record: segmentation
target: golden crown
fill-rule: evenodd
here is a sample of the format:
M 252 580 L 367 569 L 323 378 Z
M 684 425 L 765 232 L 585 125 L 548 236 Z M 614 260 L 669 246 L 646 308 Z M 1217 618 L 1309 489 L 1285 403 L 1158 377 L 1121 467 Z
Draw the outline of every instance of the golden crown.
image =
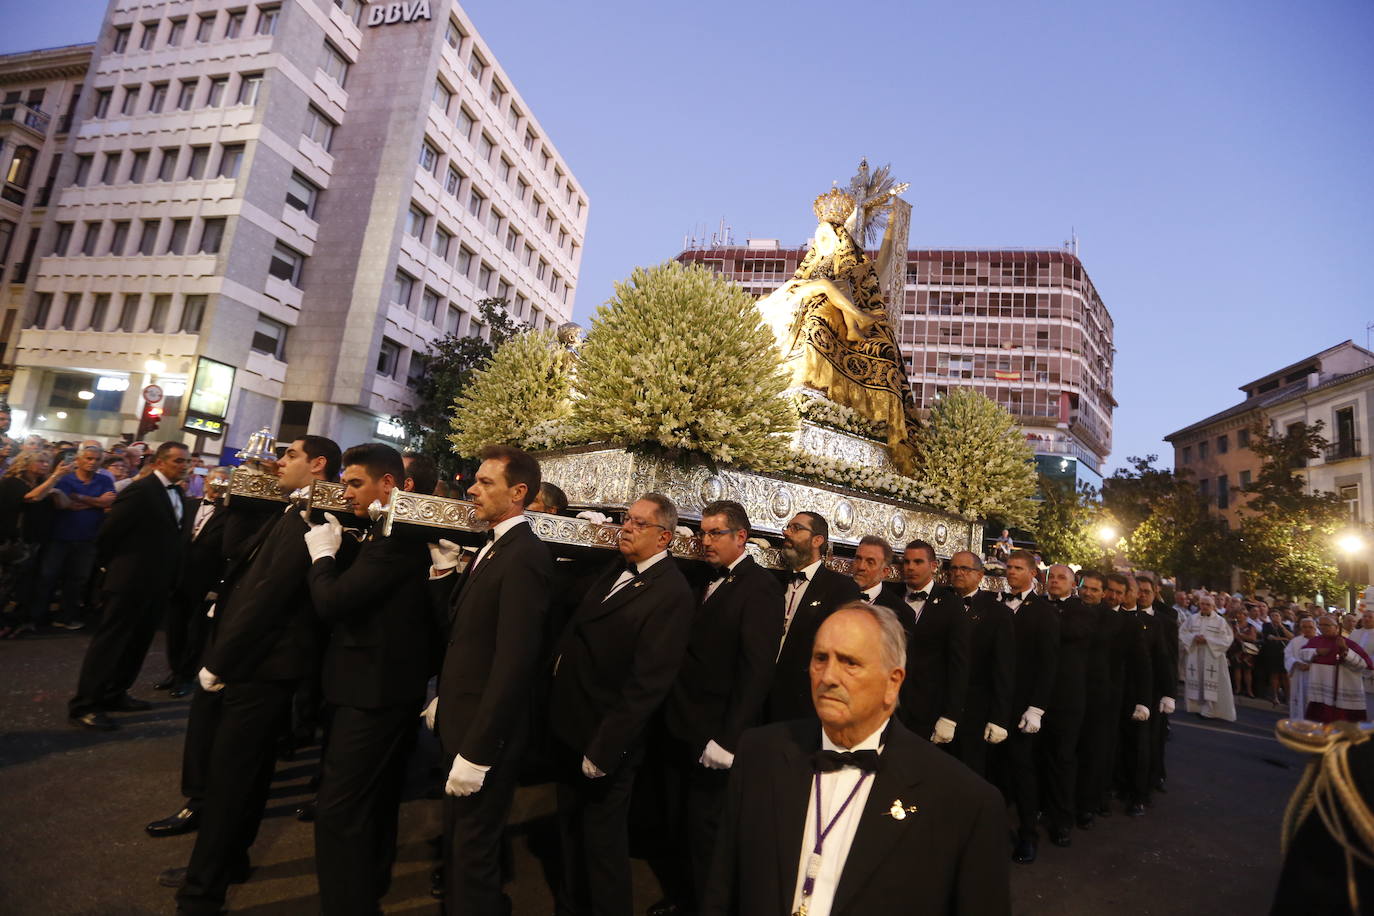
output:
M 843 224 L 855 208 L 855 201 L 852 196 L 836 188 L 832 189 L 816 198 L 813 205 L 814 212 L 819 220 L 835 224 Z

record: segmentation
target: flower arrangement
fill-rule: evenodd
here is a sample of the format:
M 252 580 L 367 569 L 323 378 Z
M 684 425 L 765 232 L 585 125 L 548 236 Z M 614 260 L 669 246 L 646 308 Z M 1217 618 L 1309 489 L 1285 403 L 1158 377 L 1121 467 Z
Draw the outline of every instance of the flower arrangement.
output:
M 780 472 L 811 481 L 885 495 L 912 502 L 929 503 L 936 494 L 932 489 L 924 486 L 914 479 L 892 472 L 815 455 L 807 452 L 792 452 L 776 470 Z
M 530 331 L 515 336 L 498 348 L 487 366 L 474 374 L 472 382 L 455 401 L 450 440 L 460 454 L 475 455 L 488 443 L 503 443 L 525 448 L 549 448 L 547 442 L 570 433 L 565 424 L 570 415 L 570 377 L 567 352 L 557 345 L 552 331 Z
M 886 425 L 869 419 L 851 408 L 828 400 L 797 393 L 792 396 L 792 402 L 800 418 L 809 422 L 865 438 L 881 441 L 886 440 Z

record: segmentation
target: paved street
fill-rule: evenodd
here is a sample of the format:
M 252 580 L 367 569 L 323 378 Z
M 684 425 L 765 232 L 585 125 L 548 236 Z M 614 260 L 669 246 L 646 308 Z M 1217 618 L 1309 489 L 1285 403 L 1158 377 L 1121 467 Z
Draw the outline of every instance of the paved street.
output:
M 160 639 L 133 693 L 156 701 L 151 712 L 117 715 L 124 728 L 110 735 L 79 731 L 66 725 L 65 708 L 87 640 L 84 632 L 0 643 L 0 872 L 0 913 L 13 914 L 123 914 L 172 912 L 172 893 L 154 882 L 161 869 L 185 864 L 193 837 L 154 840 L 143 834 L 143 824 L 179 808 L 178 770 L 188 700 L 169 700 L 146 687 L 164 671 Z M 1017 914 L 1165 914 L 1266 912 L 1277 873 L 1279 821 L 1302 762 L 1271 738 L 1277 713 L 1248 707 L 1234 726 L 1218 726 L 1187 715 L 1176 716 L 1169 753 L 1170 790 L 1143 819 L 1118 815 L 1074 836 L 1074 847 L 1064 850 L 1043 843 L 1040 863 L 1012 871 Z M 256 870 L 250 882 L 231 891 L 230 906 L 236 913 L 295 914 L 316 912 L 311 827 L 293 818 L 315 759 L 312 755 L 280 764 L 267 817 L 252 856 Z M 519 828 L 512 844 L 512 896 L 517 914 L 551 914 L 551 898 L 535 851 L 547 843 L 551 796 L 547 787 L 530 787 L 517 800 Z M 435 912 L 427 887 L 431 853 L 427 840 L 439 831 L 437 803 L 413 796 L 403 807 L 399 858 L 387 913 Z M 637 909 L 657 900 L 655 883 L 645 868 L 637 866 Z M 430 762 L 417 758 L 411 780 L 419 797 Z

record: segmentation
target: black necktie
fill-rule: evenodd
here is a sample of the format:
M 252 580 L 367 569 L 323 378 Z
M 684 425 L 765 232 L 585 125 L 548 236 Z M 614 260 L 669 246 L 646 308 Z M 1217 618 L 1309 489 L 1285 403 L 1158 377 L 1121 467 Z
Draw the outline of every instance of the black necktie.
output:
M 844 751 L 817 750 L 811 757 L 812 770 L 819 772 L 834 772 L 846 766 L 853 766 L 867 772 L 875 772 L 879 769 L 880 755 L 874 750 Z
M 718 567 L 708 565 L 707 581 L 710 582 L 718 581 L 726 577 L 729 572 L 729 568 L 724 566 Z
M 929 591 L 908 591 L 905 599 L 909 602 L 916 601 L 924 601 L 928 599 L 929 595 Z
M 809 580 L 804 571 L 798 571 L 792 573 L 789 578 L 789 582 L 794 584 L 799 582 L 801 583 L 805 583 Z

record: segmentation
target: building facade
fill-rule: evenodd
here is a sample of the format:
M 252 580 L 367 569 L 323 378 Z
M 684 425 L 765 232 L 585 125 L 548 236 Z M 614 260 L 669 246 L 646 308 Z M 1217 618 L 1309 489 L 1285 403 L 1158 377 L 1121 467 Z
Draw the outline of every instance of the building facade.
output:
M 488 297 L 507 299 L 514 317 L 536 327 L 555 327 L 571 316 L 588 210 L 587 196 L 463 10 L 450 0 L 363 4 L 352 0 L 275 0 L 246 4 L 234 0 L 113 0 L 102 23 L 27 285 L 24 327 L 14 344 L 11 406 L 31 430 L 53 437 L 115 437 L 136 427 L 147 384 L 161 388 L 164 417 L 157 438 L 172 438 L 183 425 L 205 437 L 207 452 L 237 449 L 261 426 L 288 438 L 310 431 L 348 443 L 396 437 L 391 418 L 407 406 L 429 342 L 445 333 L 483 334 L 477 304 Z
M 978 389 L 1014 415 L 1036 455 L 1037 468 L 1052 478 L 1101 489 L 1103 465 L 1112 447 L 1113 321 L 1077 255 L 1065 250 L 955 250 L 915 249 L 908 251 L 904 295 L 896 332 L 917 406 L 926 411 L 953 387 Z M 783 247 L 773 240 L 752 240 L 743 247 L 690 248 L 678 256 L 679 261 L 702 264 L 727 277 L 755 296 L 764 296 L 791 278 L 807 249 Z

